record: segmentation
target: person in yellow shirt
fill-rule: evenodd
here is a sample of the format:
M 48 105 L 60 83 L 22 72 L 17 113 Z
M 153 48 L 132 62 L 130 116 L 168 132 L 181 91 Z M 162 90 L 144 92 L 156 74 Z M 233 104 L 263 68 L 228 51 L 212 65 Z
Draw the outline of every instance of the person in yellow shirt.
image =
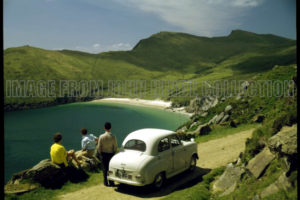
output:
M 68 167 L 68 161 L 72 159 L 74 159 L 78 165 L 79 166 L 80 166 L 80 162 L 77 159 L 75 155 L 75 151 L 74 150 L 70 150 L 67 152 L 65 148 L 61 143 L 62 141 L 62 137 L 61 133 L 56 133 L 53 138 L 54 142 L 55 143 L 51 146 L 50 151 L 51 161 L 56 164 L 60 166 L 61 168 Z

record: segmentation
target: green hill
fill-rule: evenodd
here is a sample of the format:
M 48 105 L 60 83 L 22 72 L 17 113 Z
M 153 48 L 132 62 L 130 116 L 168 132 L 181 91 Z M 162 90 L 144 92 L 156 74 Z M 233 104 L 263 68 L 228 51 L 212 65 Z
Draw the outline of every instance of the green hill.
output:
M 209 38 L 205 37 L 200 37 L 182 33 L 161 32 L 141 41 L 134 47 L 132 51 L 122 52 L 112 52 L 100 54 L 102 58 L 116 59 L 117 60 L 121 59 L 142 67 L 149 70 L 155 70 L 164 71 L 175 70 L 184 73 L 200 73 L 211 68 L 218 67 L 226 60 L 231 60 L 236 56 L 243 56 L 248 55 L 248 59 L 251 60 L 259 58 L 258 62 L 254 63 L 256 71 L 261 71 L 272 68 L 271 64 L 272 60 L 276 60 L 281 63 L 276 64 L 286 64 L 295 60 L 295 52 L 278 53 L 281 51 L 296 45 L 295 41 L 272 35 L 262 35 L 238 30 L 234 30 L 229 36 Z M 236 68 L 242 71 L 246 71 L 250 69 L 240 68 Z M 271 63 L 266 63 L 267 59 Z M 263 56 L 265 59 L 259 59 Z
M 48 50 L 27 46 L 4 49 L 4 80 L 102 80 L 106 83 L 107 80 L 133 80 L 146 79 L 175 80 L 182 79 L 200 81 L 204 80 L 229 79 L 243 79 L 252 76 L 257 73 L 269 70 L 275 65 L 287 65 L 296 63 L 296 42 L 297 41 L 268 34 L 257 34 L 239 30 L 234 30 L 229 36 L 208 38 L 182 33 L 160 32 L 138 42 L 134 48 L 130 51 L 122 51 L 106 52 L 98 54 L 92 54 L 83 52 L 67 50 L 58 51 Z M 13 104 L 17 105 L 32 103 L 49 102 L 58 101 L 54 98 L 5 98 L 5 105 Z M 5 88 L 5 92 L 11 90 Z M 104 90 L 108 87 L 105 85 Z

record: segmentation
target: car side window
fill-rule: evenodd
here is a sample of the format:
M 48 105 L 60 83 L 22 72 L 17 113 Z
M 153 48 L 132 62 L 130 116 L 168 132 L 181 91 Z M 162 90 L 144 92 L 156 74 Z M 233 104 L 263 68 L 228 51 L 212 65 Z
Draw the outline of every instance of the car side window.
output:
M 170 145 L 169 140 L 168 138 L 165 138 L 161 139 L 158 145 L 158 152 L 162 152 L 166 150 L 170 149 Z
M 171 139 L 171 143 L 172 147 L 175 147 L 180 145 L 181 143 L 177 136 L 176 135 L 172 135 L 170 139 Z

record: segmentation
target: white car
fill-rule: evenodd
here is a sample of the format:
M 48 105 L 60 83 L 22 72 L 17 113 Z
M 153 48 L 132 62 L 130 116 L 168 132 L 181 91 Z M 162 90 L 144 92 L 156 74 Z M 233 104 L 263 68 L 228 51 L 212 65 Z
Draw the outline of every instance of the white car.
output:
M 180 141 L 175 132 L 161 129 L 140 129 L 129 134 L 123 142 L 120 152 L 115 155 L 111 160 L 109 164 L 108 179 L 109 180 L 130 185 L 141 186 L 152 184 L 156 188 L 161 188 L 165 180 L 182 172 L 189 169 L 192 171 L 196 168 L 196 162 L 198 158 L 197 151 L 197 144 L 193 141 Z

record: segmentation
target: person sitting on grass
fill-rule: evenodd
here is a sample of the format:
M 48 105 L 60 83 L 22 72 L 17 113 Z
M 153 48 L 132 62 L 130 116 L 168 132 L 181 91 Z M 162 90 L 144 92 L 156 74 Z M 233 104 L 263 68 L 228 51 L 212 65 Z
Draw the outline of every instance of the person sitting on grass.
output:
M 69 160 L 74 159 L 79 167 L 80 167 L 80 163 L 77 159 L 75 155 L 75 151 L 74 150 L 70 150 L 67 152 L 65 148 L 61 143 L 62 141 L 62 137 L 61 133 L 56 133 L 53 138 L 54 142 L 55 143 L 51 146 L 50 151 L 51 161 L 55 164 L 59 165 L 62 168 L 68 167 L 68 161 L 71 161 Z
M 96 146 L 98 142 L 98 138 L 92 134 L 87 135 L 87 129 L 83 128 L 81 130 L 82 140 L 81 142 L 82 150 L 79 156 L 77 157 L 79 157 L 83 156 L 91 159 L 94 158 L 94 157 Z

